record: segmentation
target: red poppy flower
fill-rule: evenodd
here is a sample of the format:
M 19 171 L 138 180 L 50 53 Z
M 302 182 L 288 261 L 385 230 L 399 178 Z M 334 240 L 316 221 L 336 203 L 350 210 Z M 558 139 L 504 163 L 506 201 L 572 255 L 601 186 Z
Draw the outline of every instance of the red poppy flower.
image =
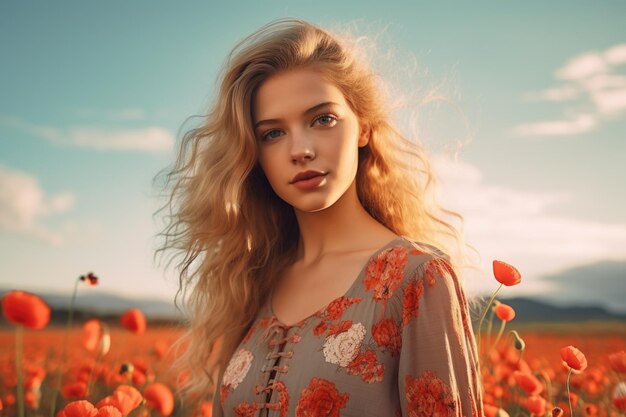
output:
M 538 416 L 542 416 L 546 413 L 546 409 L 547 405 L 545 399 L 537 395 L 532 395 L 527 398 L 525 402 L 526 408 L 533 414 Z
M 174 407 L 174 398 L 170 389 L 166 386 L 160 383 L 152 383 L 147 385 L 144 391 L 144 396 L 148 406 L 156 410 L 160 414 L 165 417 L 169 416 L 172 412 Z
M 89 401 L 83 400 L 79 400 L 68 403 L 59 414 L 63 417 L 95 417 L 98 412 L 97 408 L 92 405 Z
M 122 326 L 130 331 L 134 333 L 141 333 L 145 332 L 147 326 L 146 319 L 144 315 L 140 310 L 136 308 L 132 308 L 123 313 L 120 319 Z
M 484 413 L 485 417 L 496 417 L 497 414 L 499 409 L 498 407 L 490 404 L 484 403 L 483 405 Z
M 565 365 L 574 370 L 580 372 L 587 368 L 587 361 L 585 355 L 581 351 L 571 345 L 566 347 L 561 348 L 560 353 Z
M 626 351 L 623 350 L 609 355 L 609 360 L 612 367 L 616 372 L 622 373 L 626 373 Z
M 512 286 L 521 283 L 521 276 L 518 270 L 513 266 L 502 261 L 494 260 L 493 263 L 493 272 L 496 280 L 506 286 Z
M 499 304 L 495 306 L 495 313 L 499 319 L 505 322 L 509 322 L 509 321 L 513 320 L 516 314 L 515 310 L 510 306 L 506 304 L 502 303 L 499 303 Z
M 50 319 L 50 308 L 44 300 L 33 294 L 22 291 L 10 291 L 3 296 L 2 301 L 3 314 L 8 321 L 15 324 L 22 325 L 28 328 L 35 329 L 42 329 L 47 325 Z
M 100 408 L 107 405 L 111 405 L 115 407 L 125 416 L 127 415 L 138 406 L 143 400 L 141 393 L 134 387 L 127 385 L 119 385 L 112 394 L 104 398 L 95 405 Z
M 99 408 L 96 417 L 122 417 L 121 413 L 117 408 L 113 406 L 108 405 Z
M 516 383 L 529 395 L 536 395 L 540 394 L 543 390 L 543 386 L 539 380 L 532 374 L 518 371 L 514 371 L 513 373 Z
M 101 333 L 101 326 L 100 321 L 96 319 L 86 321 L 83 326 L 82 339 L 82 343 L 85 348 L 89 351 L 93 351 L 97 348 Z
M 552 413 L 552 417 L 562 417 L 564 413 L 564 411 L 562 408 L 558 407 L 554 407 L 552 410 L 551 415 Z

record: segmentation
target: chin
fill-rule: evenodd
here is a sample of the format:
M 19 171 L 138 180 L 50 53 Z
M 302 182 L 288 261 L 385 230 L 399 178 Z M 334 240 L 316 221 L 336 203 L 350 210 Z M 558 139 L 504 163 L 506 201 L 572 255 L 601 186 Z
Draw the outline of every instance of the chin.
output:
M 316 201 L 314 202 L 309 202 L 305 203 L 301 202 L 298 204 L 291 204 L 294 210 L 304 212 L 317 212 L 322 211 L 332 206 L 336 201 Z

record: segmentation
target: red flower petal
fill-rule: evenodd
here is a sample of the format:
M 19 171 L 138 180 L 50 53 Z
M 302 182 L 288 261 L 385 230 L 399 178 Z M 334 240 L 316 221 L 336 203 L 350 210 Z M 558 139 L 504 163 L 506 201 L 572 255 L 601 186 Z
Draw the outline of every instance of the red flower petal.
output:
M 120 319 L 122 326 L 130 331 L 134 333 L 141 333 L 145 332 L 147 326 L 146 319 L 144 315 L 140 310 L 136 308 L 132 308 L 123 313 Z
M 3 296 L 2 301 L 3 314 L 9 322 L 27 327 L 33 329 L 42 329 L 47 325 L 50 319 L 50 308 L 44 300 L 33 294 L 22 291 L 10 291 Z
M 566 365 L 574 370 L 578 371 L 582 371 L 587 368 L 587 361 L 585 355 L 581 351 L 574 347 L 570 345 L 571 346 L 564 347 L 560 349 L 561 357 L 566 364 Z
M 511 265 L 501 261 L 495 260 L 493 262 L 493 270 L 494 276 L 496 280 L 506 286 L 512 286 L 521 283 L 521 276 L 519 272 L 516 268 Z
M 169 416 L 172 412 L 174 408 L 174 398 L 170 389 L 162 383 L 151 383 L 144 389 L 144 396 L 148 405 L 156 410 L 160 414 L 165 417 Z

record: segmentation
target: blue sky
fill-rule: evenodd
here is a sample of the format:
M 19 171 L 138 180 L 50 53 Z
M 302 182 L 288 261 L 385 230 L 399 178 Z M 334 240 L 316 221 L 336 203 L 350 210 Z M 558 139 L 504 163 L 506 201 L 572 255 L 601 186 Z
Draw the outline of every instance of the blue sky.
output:
M 69 293 L 75 277 L 92 270 L 101 277 L 103 289 L 135 297 L 172 298 L 176 287 L 175 274 L 152 261 L 160 221 L 151 217 L 160 204 L 150 183 L 155 174 L 172 163 L 181 133 L 191 126 L 188 117 L 206 112 L 215 89 L 215 79 L 227 53 L 236 42 L 272 19 L 296 16 L 333 29 L 351 28 L 351 34 L 375 38 L 379 51 L 372 57 L 375 67 L 401 91 L 412 91 L 417 99 L 432 88 L 449 99 L 445 102 L 421 107 L 418 128 L 441 179 L 441 200 L 465 216 L 467 240 L 481 252 L 483 271 L 466 273 L 469 292 L 478 293 L 494 289 L 489 261 L 500 258 L 519 267 L 525 282 L 502 295 L 533 295 L 561 303 L 595 303 L 626 312 L 626 214 L 625 210 L 626 104 L 626 3 L 569 1 L 539 2 L 364 2 L 242 1 L 234 7 L 222 2 L 111 1 L 86 3 L 60 0 L 53 2 L 0 2 L 0 287 Z M 582 283 L 586 275 L 595 291 Z

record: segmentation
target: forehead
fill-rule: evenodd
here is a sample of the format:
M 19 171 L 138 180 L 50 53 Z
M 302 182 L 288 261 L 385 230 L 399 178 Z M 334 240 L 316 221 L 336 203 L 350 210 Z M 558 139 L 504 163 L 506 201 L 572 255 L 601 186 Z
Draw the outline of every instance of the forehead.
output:
M 253 114 L 255 121 L 271 118 L 288 117 L 292 114 L 299 115 L 309 108 L 323 102 L 331 101 L 343 106 L 347 105 L 345 98 L 340 90 L 317 71 L 310 69 L 295 69 L 278 73 L 270 77 L 262 83 L 255 95 L 253 105 Z

